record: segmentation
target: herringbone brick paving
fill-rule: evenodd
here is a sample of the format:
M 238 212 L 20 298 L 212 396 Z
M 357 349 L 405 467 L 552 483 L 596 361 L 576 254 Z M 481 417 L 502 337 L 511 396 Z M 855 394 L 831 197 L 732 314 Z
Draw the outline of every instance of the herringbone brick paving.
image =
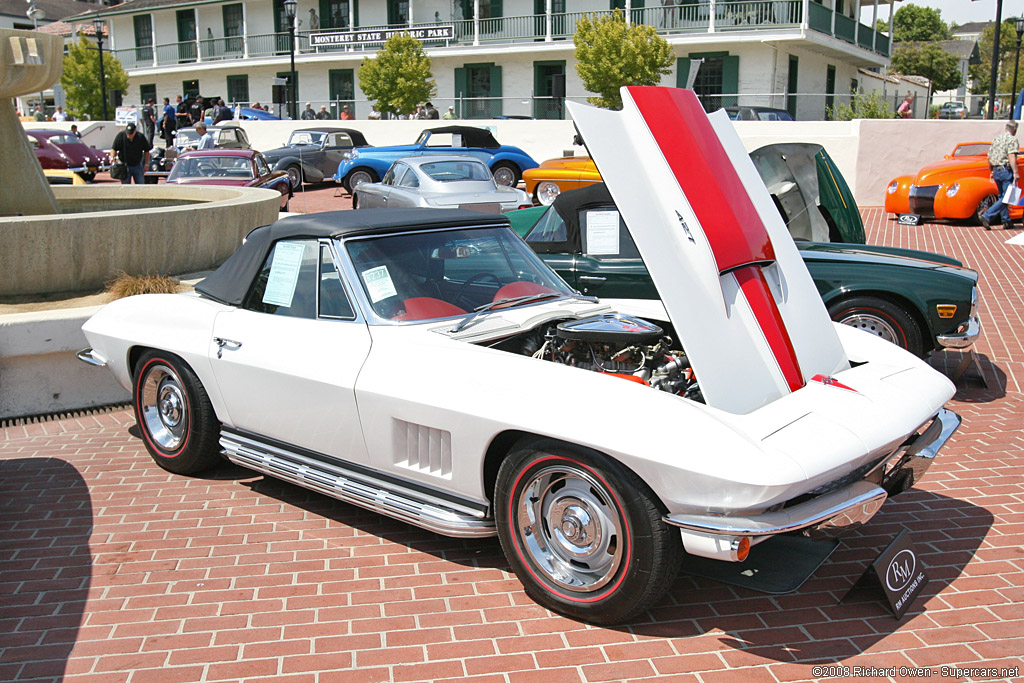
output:
M 1024 247 L 1003 244 L 1011 234 L 960 226 L 896 227 L 878 208 L 864 211 L 870 242 L 940 251 L 962 259 L 981 272 L 984 338 L 976 345 L 988 389 L 972 369 L 952 405 L 966 420 L 919 487 L 889 502 L 872 523 L 848 539 L 816 575 L 794 594 L 771 597 L 683 575 L 657 607 L 626 628 L 593 628 L 552 614 L 530 602 L 506 566 L 496 540 L 450 540 L 228 465 L 203 478 L 172 476 L 151 463 L 128 411 L 5 429 L 0 438 L 0 681 L 148 682 L 243 681 L 306 683 L 443 680 L 548 683 L 653 679 L 710 683 L 807 680 L 827 677 L 813 666 L 930 667 L 938 678 L 941 666 L 1020 667 L 1024 644 L 1024 460 L 1024 321 Z M 903 528 L 910 530 L 932 580 L 903 622 L 894 621 L 880 603 L 866 596 L 838 603 L 854 579 L 890 539 Z M 935 365 L 951 371 L 961 354 L 936 356 Z M 899 669 L 882 678 L 911 678 Z

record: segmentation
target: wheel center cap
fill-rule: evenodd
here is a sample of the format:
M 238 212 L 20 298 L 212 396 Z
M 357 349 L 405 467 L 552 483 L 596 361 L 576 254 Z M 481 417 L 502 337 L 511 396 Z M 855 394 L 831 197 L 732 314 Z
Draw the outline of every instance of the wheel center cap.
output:
M 568 507 L 563 511 L 563 515 L 560 527 L 563 534 L 566 539 L 574 543 L 581 544 L 585 544 L 589 542 L 590 538 L 589 528 L 592 524 L 592 520 L 588 512 L 580 506 L 573 505 Z
M 181 406 L 179 397 L 172 392 L 167 392 L 162 398 L 159 404 L 159 409 L 161 417 L 165 423 L 172 426 L 177 424 L 180 420 L 181 414 Z

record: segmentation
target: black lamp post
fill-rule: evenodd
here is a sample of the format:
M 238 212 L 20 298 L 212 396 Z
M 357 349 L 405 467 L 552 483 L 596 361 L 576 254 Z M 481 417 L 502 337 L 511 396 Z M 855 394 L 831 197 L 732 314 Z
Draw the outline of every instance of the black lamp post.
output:
M 297 7 L 297 0 L 284 0 L 283 4 L 288 20 L 289 26 L 290 66 L 289 89 L 289 115 L 293 120 L 297 118 L 297 100 L 296 83 L 297 77 L 295 67 L 295 19 Z
M 97 41 L 99 53 L 99 58 L 100 80 L 103 117 L 103 121 L 109 121 L 108 110 L 107 96 L 105 84 L 105 80 L 103 54 L 103 36 L 105 23 L 102 17 L 97 16 L 93 18 L 93 24 Z
M 1010 116 L 1012 119 L 1012 113 L 1016 107 L 1016 103 L 1018 95 L 1017 90 L 1017 84 L 1021 46 L 1024 35 L 1024 17 L 1020 17 L 1015 20 L 1015 26 L 1017 37 L 1014 72 L 1011 107 L 1011 112 Z

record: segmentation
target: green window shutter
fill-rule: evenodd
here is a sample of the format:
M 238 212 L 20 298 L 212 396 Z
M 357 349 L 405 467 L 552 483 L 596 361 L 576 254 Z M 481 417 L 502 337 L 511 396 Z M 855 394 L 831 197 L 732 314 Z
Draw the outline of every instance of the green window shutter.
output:
M 456 109 L 456 115 L 462 118 L 462 103 L 459 98 L 467 97 L 467 73 L 465 68 L 461 67 L 454 68 L 454 95 L 456 99 L 455 105 Z
M 676 87 L 680 88 L 684 88 L 688 79 L 690 64 L 690 57 L 681 57 L 677 59 L 677 80 Z
M 495 18 L 503 16 L 502 7 L 502 0 L 490 0 L 490 17 Z
M 738 93 L 738 81 L 739 59 L 739 55 L 730 55 L 723 58 L 722 92 L 731 96 L 722 97 L 722 106 L 727 106 L 736 105 L 738 100 L 735 93 Z
M 353 8 L 353 17 L 354 23 L 353 28 L 358 27 L 359 25 L 359 4 L 358 0 L 350 0 L 354 3 Z
M 319 16 L 321 29 L 331 28 L 335 28 L 332 22 L 330 0 L 319 0 Z
M 491 66 L 489 69 L 490 89 L 489 96 L 497 99 L 493 99 L 490 104 L 490 113 L 492 117 L 498 116 L 502 114 L 502 101 L 501 99 L 502 91 L 501 66 Z

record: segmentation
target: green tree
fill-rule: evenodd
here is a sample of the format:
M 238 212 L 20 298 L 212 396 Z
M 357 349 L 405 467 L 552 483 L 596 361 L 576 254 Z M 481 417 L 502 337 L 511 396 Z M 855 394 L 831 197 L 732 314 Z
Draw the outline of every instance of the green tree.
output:
M 855 119 L 880 119 L 893 118 L 895 114 L 888 102 L 884 101 L 881 92 L 877 90 L 869 93 L 852 93 L 851 104 L 840 104 L 833 108 L 828 108 L 829 117 L 833 120 L 842 121 L 847 121 Z
M 1001 52 L 997 85 L 997 92 L 1006 93 L 1011 90 L 1013 73 L 1014 57 L 1018 57 L 1016 47 L 1016 31 L 1012 22 L 1004 22 L 1001 29 L 1000 40 Z M 990 25 L 983 30 L 978 46 L 980 62 L 969 67 L 970 79 L 978 84 L 973 92 L 980 93 L 988 93 L 990 85 L 993 45 L 995 34 L 994 27 Z
M 78 42 L 69 46 L 68 53 L 63 59 L 63 70 L 60 80 L 61 85 L 66 93 L 66 104 L 68 112 L 75 118 L 82 119 L 100 120 L 103 116 L 102 90 L 100 84 L 99 52 L 95 45 L 81 33 Z M 105 52 L 103 62 L 107 94 L 112 90 L 127 90 L 128 78 L 119 60 L 108 52 Z M 108 115 L 113 116 L 113 111 L 109 110 Z
M 907 45 L 901 44 L 894 49 L 891 61 L 891 71 L 905 75 L 917 75 L 929 78 L 932 82 L 934 91 L 950 90 L 960 86 L 962 80 L 957 58 L 942 49 L 937 43 L 930 42 Z
M 358 72 L 360 88 L 369 100 L 375 101 L 382 114 L 412 114 L 417 106 L 430 99 L 436 92 L 436 83 L 430 70 L 431 60 L 424 52 L 421 42 L 407 33 L 400 33 L 387 40 L 373 58 L 368 57 L 363 60 Z
M 586 90 L 598 95 L 587 99 L 591 104 L 610 109 L 622 109 L 620 90 L 621 86 L 650 86 L 659 84 L 663 75 L 669 74 L 673 58 L 670 46 L 651 26 L 640 24 L 627 26 L 622 12 L 618 9 L 614 13 L 601 16 L 586 15 L 577 22 L 574 40 L 577 60 L 576 69 Z
M 947 40 L 951 38 L 950 28 L 941 18 L 941 11 L 933 8 L 909 4 L 899 8 L 892 17 L 894 42 L 910 42 Z

